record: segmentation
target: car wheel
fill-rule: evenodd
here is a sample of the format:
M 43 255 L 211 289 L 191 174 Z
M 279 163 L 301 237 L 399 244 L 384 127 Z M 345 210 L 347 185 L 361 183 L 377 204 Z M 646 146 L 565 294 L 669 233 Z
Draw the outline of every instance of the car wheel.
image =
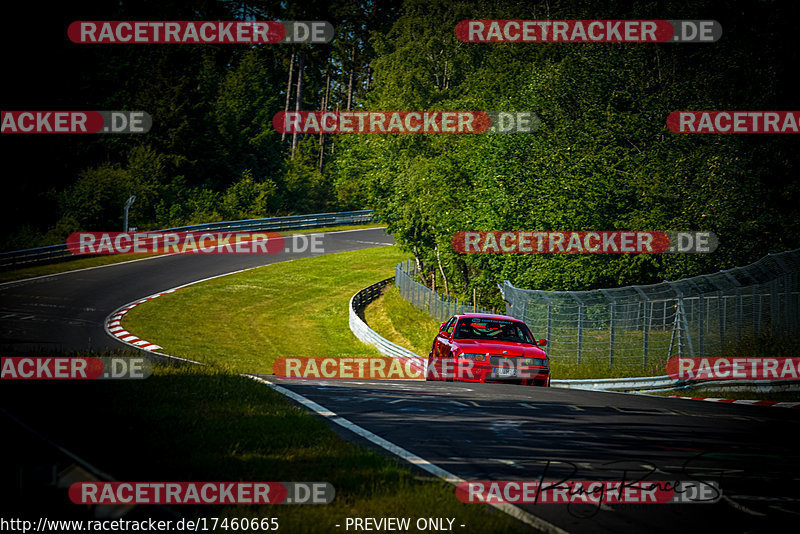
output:
M 427 360 L 426 371 L 426 381 L 434 381 L 437 379 L 436 378 L 432 376 L 432 360 L 431 355 L 429 355 Z

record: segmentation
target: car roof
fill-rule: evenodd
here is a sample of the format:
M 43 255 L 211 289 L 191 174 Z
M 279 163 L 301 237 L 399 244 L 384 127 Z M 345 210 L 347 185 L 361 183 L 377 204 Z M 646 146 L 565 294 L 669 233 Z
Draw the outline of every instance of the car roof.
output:
M 457 314 L 456 317 L 461 318 L 473 318 L 492 319 L 511 320 L 509 321 L 524 322 L 517 318 L 509 316 L 497 314 L 475 313 L 465 313 L 461 314 Z

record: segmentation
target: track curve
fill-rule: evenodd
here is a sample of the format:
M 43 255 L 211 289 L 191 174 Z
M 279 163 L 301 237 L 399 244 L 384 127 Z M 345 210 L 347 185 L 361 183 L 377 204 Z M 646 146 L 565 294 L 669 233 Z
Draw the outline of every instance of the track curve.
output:
M 155 257 L 7 283 L 0 285 L 0 349 L 7 353 L 93 351 L 116 350 L 132 350 L 129 346 L 106 334 L 103 323 L 107 316 L 124 304 L 170 288 L 235 271 L 296 259 L 320 255 L 307 252 L 297 253 L 280 252 L 272 255 L 174 255 Z M 322 248 L 327 254 L 394 244 L 393 238 L 381 228 L 322 233 Z
M 655 477 L 689 476 L 719 481 L 725 498 L 717 504 L 661 505 L 613 505 L 597 510 L 559 505 L 521 505 L 524 509 L 568 532 L 653 532 L 774 531 L 800 514 L 800 457 L 792 437 L 800 432 L 800 421 L 794 410 L 778 410 L 611 393 L 550 388 L 530 388 L 507 385 L 379 381 L 290 381 L 267 378 L 365 429 L 466 480 L 531 480 L 567 477 L 590 480 L 640 477 L 656 468 Z M 107 335 L 103 320 L 123 304 L 177 286 L 231 272 L 312 255 L 279 253 L 271 256 L 165 256 L 0 285 L 0 347 L 4 353 L 134 349 Z M 324 234 L 324 249 L 329 253 L 391 244 L 393 239 L 378 228 Z M 339 429 L 348 440 L 360 439 Z

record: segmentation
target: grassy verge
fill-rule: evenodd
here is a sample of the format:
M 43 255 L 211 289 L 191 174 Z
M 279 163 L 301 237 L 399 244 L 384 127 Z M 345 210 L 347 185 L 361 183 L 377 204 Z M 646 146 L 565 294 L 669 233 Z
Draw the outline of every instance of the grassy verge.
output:
M 278 518 L 281 531 L 296 533 L 342 532 L 345 517 L 451 517 L 467 528 L 455 530 L 486 533 L 519 532 L 522 526 L 503 514 L 483 506 L 463 504 L 456 499 L 453 486 L 418 476 L 396 462 L 340 439 L 321 419 L 298 407 L 264 385 L 216 367 L 188 366 L 156 366 L 152 377 L 140 381 L 50 382 L 4 383 L 0 389 L 1 406 L 58 443 L 119 480 L 180 481 L 325 481 L 333 484 L 337 495 L 330 505 L 295 505 L 216 507 L 174 507 L 184 517 Z
M 163 347 L 165 353 L 208 363 L 224 363 L 237 372 L 256 373 L 272 373 L 272 361 L 279 357 L 341 356 L 350 357 L 378 355 L 377 351 L 357 340 L 348 328 L 348 300 L 359 290 L 390 275 L 397 263 L 408 258 L 395 247 L 379 247 L 371 249 L 340 253 L 279 263 L 193 285 L 136 307 L 126 315 L 122 324 L 129 331 Z
M 150 255 L 136 254 L 138 255 L 109 255 L 89 257 L 80 257 L 50 264 L 34 266 L 0 272 L 0 283 L 25 279 L 40 276 L 87 268 L 124 262 L 154 256 Z M 313 233 L 374 228 L 384 226 L 380 222 L 360 225 L 346 225 L 322 228 L 295 230 L 280 232 L 282 236 Z
M 365 320 L 370 327 L 386 339 L 418 354 L 426 357 L 430 350 L 432 342 L 439 330 L 440 323 L 426 313 L 419 310 L 401 296 L 399 290 L 393 286 L 388 286 L 382 296 L 368 305 L 364 313 Z

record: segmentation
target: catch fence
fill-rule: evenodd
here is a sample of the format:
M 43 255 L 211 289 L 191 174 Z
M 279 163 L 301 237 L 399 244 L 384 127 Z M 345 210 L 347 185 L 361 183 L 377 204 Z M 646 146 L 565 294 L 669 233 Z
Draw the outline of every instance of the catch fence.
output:
M 504 314 L 524 320 L 537 338 L 548 339 L 546 349 L 550 357 L 564 363 L 584 364 L 592 362 L 610 366 L 640 364 L 644 367 L 662 368 L 667 359 L 673 356 L 735 355 L 739 343 L 756 343 L 765 334 L 774 339 L 788 339 L 795 343 L 800 339 L 800 249 L 767 256 L 750 265 L 671 282 L 586 291 L 544 291 L 516 288 L 507 280 L 500 288 L 507 305 Z M 416 269 L 410 261 L 396 267 L 396 283 L 405 299 L 444 322 L 451 314 L 475 310 L 487 312 L 471 304 L 441 298 L 425 286 L 415 281 Z

